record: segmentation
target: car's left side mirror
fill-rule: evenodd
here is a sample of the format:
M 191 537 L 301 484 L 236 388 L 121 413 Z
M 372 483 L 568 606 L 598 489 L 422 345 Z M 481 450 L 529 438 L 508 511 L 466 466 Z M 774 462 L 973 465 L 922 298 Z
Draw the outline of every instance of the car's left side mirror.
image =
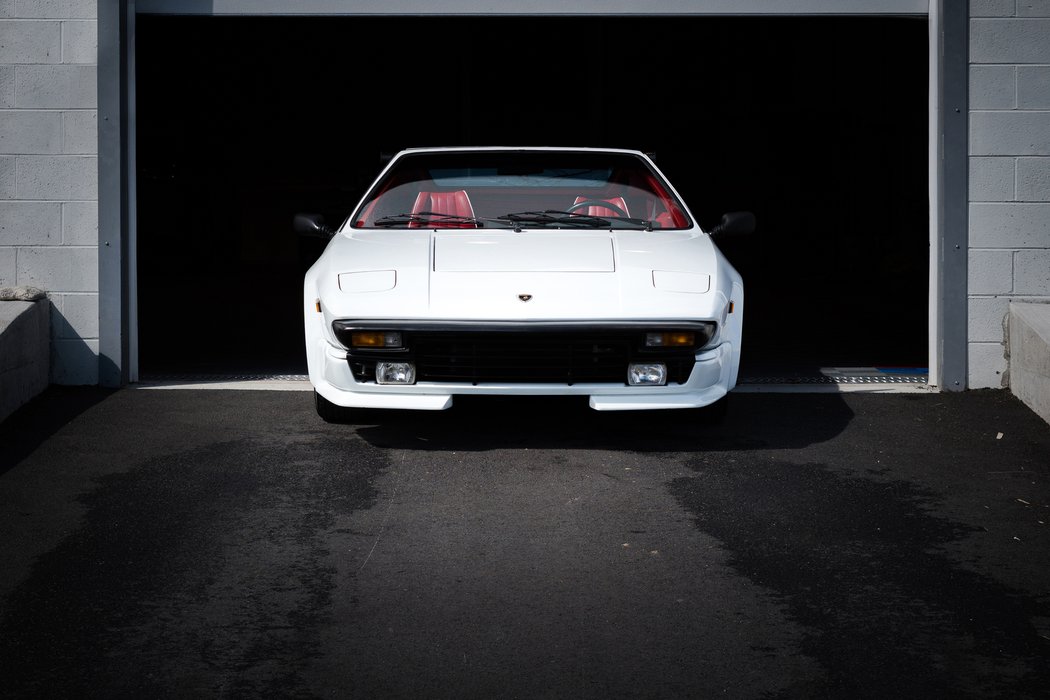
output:
M 746 235 L 753 233 L 756 226 L 756 219 L 753 213 L 749 212 L 730 212 L 723 215 L 721 222 L 709 232 L 712 237 L 724 238 L 729 236 Z
M 295 215 L 293 222 L 293 230 L 298 234 L 302 236 L 317 237 L 327 239 L 331 238 L 335 234 L 335 230 L 326 225 L 324 217 L 318 214 L 304 214 L 300 213 Z

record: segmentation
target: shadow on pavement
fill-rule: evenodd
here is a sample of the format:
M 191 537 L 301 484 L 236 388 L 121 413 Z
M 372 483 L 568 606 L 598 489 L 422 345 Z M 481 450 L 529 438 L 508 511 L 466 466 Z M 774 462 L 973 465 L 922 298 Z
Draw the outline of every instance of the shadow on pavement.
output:
M 115 391 L 93 387 L 72 387 L 52 386 L 13 413 L 0 424 L 0 444 L 3 448 L 0 452 L 0 475 L 6 473 L 72 420 L 111 395 Z
M 547 397 L 456 397 L 453 407 L 443 412 L 366 411 L 360 412 L 355 433 L 374 446 L 419 450 L 486 450 L 500 448 L 610 449 L 643 452 L 727 450 L 773 448 L 797 448 L 829 440 L 843 431 L 855 415 L 839 394 L 731 394 L 726 417 L 720 421 L 709 419 L 704 410 L 596 411 L 589 407 L 585 396 L 572 401 Z

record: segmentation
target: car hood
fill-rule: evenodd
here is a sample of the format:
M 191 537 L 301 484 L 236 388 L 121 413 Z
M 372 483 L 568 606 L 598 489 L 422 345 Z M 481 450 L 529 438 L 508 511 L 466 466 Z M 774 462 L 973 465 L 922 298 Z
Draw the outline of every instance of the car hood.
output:
M 567 272 L 588 273 L 615 272 L 614 240 L 608 232 L 566 233 L 552 235 L 548 232 L 506 234 L 497 232 L 480 234 L 448 233 L 434 233 L 433 238 L 433 270 L 439 277 L 445 273 L 542 273 Z
M 507 231 L 384 231 L 359 231 L 335 236 L 319 262 L 318 295 L 333 318 L 463 319 L 478 320 L 610 319 L 709 318 L 720 316 L 728 294 L 729 266 L 707 235 L 699 231 L 569 231 L 563 230 Z

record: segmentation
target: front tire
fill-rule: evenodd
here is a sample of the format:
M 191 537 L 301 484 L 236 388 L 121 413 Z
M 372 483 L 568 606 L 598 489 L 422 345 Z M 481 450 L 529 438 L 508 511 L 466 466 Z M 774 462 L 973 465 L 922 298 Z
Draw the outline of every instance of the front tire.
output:
M 316 412 L 321 419 L 327 423 L 336 424 L 347 424 L 352 422 L 353 410 L 333 403 L 322 396 L 315 389 L 314 394 L 314 400 Z
M 714 403 L 695 410 L 701 425 L 716 426 L 723 424 L 726 420 L 729 412 L 730 395 L 728 394 L 723 397 Z

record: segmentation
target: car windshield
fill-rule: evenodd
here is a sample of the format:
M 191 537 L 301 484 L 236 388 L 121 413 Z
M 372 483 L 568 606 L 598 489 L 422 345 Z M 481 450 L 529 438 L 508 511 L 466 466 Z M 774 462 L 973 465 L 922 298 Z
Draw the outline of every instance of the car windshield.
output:
M 593 151 L 443 151 L 406 153 L 397 159 L 350 219 L 352 228 L 410 229 L 415 228 L 467 228 L 634 229 L 638 230 L 681 229 L 691 225 L 685 211 L 656 171 L 642 158 L 630 153 Z

